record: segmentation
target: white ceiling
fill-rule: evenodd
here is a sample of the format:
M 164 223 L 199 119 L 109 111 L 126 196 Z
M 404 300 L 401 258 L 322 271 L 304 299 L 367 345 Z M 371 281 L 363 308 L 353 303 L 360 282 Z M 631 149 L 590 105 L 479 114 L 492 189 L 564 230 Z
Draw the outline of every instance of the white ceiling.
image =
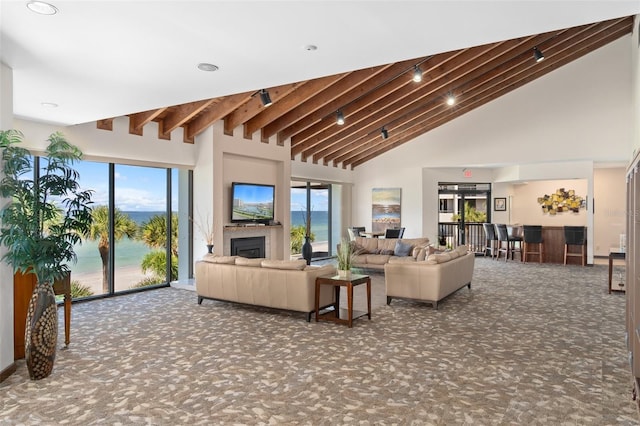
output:
M 1 0 L 0 5 L 0 60 L 13 69 L 15 115 L 22 118 L 58 124 L 76 124 L 208 98 L 249 91 L 492 42 L 640 13 L 640 0 L 568 1 L 279 1 L 49 1 L 60 11 L 54 16 L 37 15 L 26 7 L 27 1 Z M 211 74 L 195 68 L 201 61 L 216 64 L 221 68 Z M 42 107 L 43 101 L 58 104 L 58 108 Z M 309 43 L 318 46 L 314 52 L 304 49 Z

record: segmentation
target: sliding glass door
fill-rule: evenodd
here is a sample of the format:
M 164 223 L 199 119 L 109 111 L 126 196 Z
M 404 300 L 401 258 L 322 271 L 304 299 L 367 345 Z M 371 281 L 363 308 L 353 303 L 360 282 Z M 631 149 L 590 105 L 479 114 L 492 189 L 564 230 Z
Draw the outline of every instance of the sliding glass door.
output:
M 291 189 L 291 256 L 300 258 L 306 235 L 309 235 L 313 249 L 313 258 L 329 257 L 331 244 L 331 186 L 326 184 L 310 182 L 292 182 Z

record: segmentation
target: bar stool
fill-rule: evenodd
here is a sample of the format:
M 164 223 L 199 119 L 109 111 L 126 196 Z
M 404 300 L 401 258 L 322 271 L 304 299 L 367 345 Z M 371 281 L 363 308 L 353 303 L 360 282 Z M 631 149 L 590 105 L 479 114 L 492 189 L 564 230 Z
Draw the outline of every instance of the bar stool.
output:
M 523 234 L 523 251 L 522 256 L 524 262 L 527 262 L 527 255 L 537 255 L 540 263 L 542 263 L 544 248 L 542 234 L 542 226 L 538 225 L 524 225 L 523 228 L 524 229 Z M 533 250 L 531 245 L 535 245 L 536 247 L 535 251 Z
M 498 246 L 498 240 L 495 232 L 495 228 L 493 224 L 487 223 L 483 223 L 483 227 L 485 234 L 485 240 L 486 240 L 484 252 L 485 258 L 488 251 L 492 258 L 496 257 L 497 253 Z
M 516 242 L 519 246 L 522 242 L 522 237 L 513 237 L 509 235 L 507 228 L 505 224 L 495 224 L 496 231 L 498 240 L 498 251 L 496 259 L 499 259 L 501 251 L 505 253 L 505 261 L 506 261 L 510 253 L 512 261 L 514 258 L 514 252 L 520 252 L 522 259 L 522 251 L 520 246 L 516 248 Z
M 582 261 L 582 266 L 586 266 L 586 227 L 582 226 L 564 226 L 565 247 L 564 250 L 564 264 L 567 265 L 567 257 L 576 256 L 580 256 Z M 580 253 L 569 253 L 569 246 L 580 246 Z

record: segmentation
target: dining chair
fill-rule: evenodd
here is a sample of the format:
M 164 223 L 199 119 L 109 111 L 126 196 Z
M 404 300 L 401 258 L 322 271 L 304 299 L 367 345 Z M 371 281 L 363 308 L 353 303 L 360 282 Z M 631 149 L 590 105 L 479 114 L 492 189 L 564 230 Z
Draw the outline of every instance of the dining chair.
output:
M 564 236 L 565 240 L 564 255 L 564 263 L 566 266 L 568 257 L 577 256 L 581 257 L 582 266 L 586 266 L 586 227 L 582 226 L 564 226 Z M 569 252 L 570 246 L 580 246 L 580 253 Z
M 401 232 L 403 232 L 405 228 L 387 228 L 385 231 L 385 238 L 400 238 Z
M 355 227 L 357 226 L 351 227 L 351 228 L 355 236 L 363 236 L 362 233 L 366 231 L 366 228 L 364 227 Z
M 544 247 L 542 233 L 542 225 L 523 225 L 523 248 L 522 257 L 524 262 L 527 262 L 528 255 L 537 255 L 539 263 L 543 263 Z

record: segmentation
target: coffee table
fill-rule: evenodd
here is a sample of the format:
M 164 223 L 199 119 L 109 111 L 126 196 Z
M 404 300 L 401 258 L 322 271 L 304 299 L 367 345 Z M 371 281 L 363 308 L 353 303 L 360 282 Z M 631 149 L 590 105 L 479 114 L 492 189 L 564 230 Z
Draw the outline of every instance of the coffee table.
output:
M 371 319 L 371 280 L 368 275 L 352 274 L 348 277 L 341 277 L 338 275 L 317 277 L 315 284 L 315 321 L 324 320 L 348 325 L 349 329 L 352 327 L 353 319 L 366 315 Z M 333 310 L 320 314 L 319 303 L 320 287 L 323 285 L 330 285 L 334 287 L 336 296 L 336 301 Z M 353 311 L 353 288 L 361 284 L 366 284 L 367 300 L 367 312 Z M 347 291 L 347 318 L 340 318 L 340 287 L 346 287 Z

